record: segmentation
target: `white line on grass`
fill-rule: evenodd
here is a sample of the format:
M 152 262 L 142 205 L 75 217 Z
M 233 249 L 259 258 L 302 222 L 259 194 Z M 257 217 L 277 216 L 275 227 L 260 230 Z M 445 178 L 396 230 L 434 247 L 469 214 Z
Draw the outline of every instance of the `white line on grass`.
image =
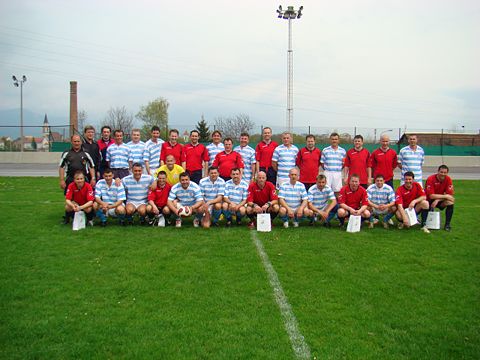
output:
M 258 237 L 256 231 L 252 231 L 252 239 L 256 247 L 257 252 L 261 259 L 268 276 L 271 287 L 272 285 L 275 300 L 279 308 L 284 321 L 285 328 L 288 334 L 295 354 L 298 359 L 310 359 L 310 349 L 303 336 L 298 329 L 298 323 L 282 287 L 277 274 L 270 261 L 261 241 Z

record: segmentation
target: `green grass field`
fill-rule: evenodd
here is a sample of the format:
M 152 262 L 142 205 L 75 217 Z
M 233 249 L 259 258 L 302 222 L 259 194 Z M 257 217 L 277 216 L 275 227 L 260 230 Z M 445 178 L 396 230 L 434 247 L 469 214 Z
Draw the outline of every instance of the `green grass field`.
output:
M 480 208 L 480 181 L 459 181 L 455 182 L 457 199 L 451 234 L 441 230 L 424 235 L 418 228 L 407 230 L 362 229 L 361 233 L 349 234 L 336 228 L 310 227 L 304 224 L 298 229 L 282 229 L 279 221 L 271 233 L 252 233 L 245 226 L 215 229 L 131 227 L 124 228 L 114 225 L 105 228 L 96 227 L 76 232 L 61 224 L 63 197 L 56 178 L 0 178 L 0 254 L 0 356 L 5 359 L 26 358 L 51 359 L 61 358 L 252 359 L 293 359 L 295 355 L 269 280 L 253 240 L 256 236 L 261 242 L 277 274 L 312 358 L 326 359 L 480 359 L 480 245 L 477 212 Z

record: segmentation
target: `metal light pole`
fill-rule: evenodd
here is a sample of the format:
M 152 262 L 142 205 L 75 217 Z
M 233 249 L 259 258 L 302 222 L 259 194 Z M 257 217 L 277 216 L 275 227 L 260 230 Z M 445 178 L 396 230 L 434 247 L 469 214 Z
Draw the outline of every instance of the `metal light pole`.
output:
M 284 11 L 280 5 L 277 11 L 278 18 L 282 18 L 288 20 L 288 31 L 287 72 L 287 128 L 290 133 L 292 131 L 293 123 L 293 60 L 292 37 L 292 19 L 298 19 L 302 16 L 303 6 L 300 6 L 297 12 L 293 6 L 289 6 Z
M 23 75 L 21 80 L 17 80 L 17 78 L 13 75 L 12 77 L 14 84 L 15 87 L 18 87 L 20 83 L 21 96 L 20 103 L 20 136 L 21 152 L 25 151 L 24 150 L 24 142 L 23 121 L 23 85 L 27 80 L 26 76 L 24 75 Z

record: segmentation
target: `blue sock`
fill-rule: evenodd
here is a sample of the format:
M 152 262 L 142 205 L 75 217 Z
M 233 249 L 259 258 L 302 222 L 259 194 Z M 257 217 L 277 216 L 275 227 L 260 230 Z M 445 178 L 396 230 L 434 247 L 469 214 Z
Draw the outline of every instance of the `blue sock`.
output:
M 336 215 L 336 213 L 332 211 L 331 211 L 328 216 L 326 222 L 330 222 Z
M 106 222 L 107 220 L 106 216 L 103 212 L 103 211 L 99 209 L 98 211 L 97 209 L 96 215 L 99 219 L 100 217 L 101 222 Z
M 382 221 L 387 222 L 394 216 L 394 213 L 388 213 L 388 214 L 384 216 L 384 220 Z
M 221 210 L 213 210 L 212 213 L 213 221 L 211 222 L 215 223 L 218 222 L 220 216 L 222 212 Z
M 232 215 L 230 211 L 228 210 L 223 211 L 224 214 L 226 219 L 228 220 L 226 221 L 231 221 L 232 219 Z

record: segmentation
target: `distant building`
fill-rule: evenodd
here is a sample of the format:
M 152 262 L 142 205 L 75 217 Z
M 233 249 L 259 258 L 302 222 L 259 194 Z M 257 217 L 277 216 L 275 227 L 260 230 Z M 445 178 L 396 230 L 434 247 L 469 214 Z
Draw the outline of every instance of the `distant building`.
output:
M 448 132 L 409 132 L 403 134 L 397 143 L 400 145 L 408 144 L 408 135 L 417 135 L 418 144 L 421 146 L 441 146 L 439 145 L 448 146 L 480 146 L 480 133 L 470 133 Z

